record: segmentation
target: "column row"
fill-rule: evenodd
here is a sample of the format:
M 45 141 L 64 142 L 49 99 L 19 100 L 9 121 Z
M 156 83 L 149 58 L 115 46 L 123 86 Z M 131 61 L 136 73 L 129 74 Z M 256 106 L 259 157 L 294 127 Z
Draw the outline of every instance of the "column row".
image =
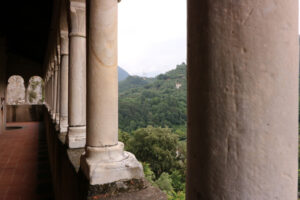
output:
M 81 168 L 89 180 L 91 184 L 105 184 L 121 180 L 138 179 L 143 177 L 143 172 L 142 165 L 138 162 L 133 154 L 124 151 L 124 144 L 118 141 L 118 85 L 117 36 L 118 0 L 88 0 L 87 5 L 85 1 L 70 1 L 66 4 L 62 1 L 58 10 L 60 18 L 57 20 L 51 42 L 50 53 L 48 57 L 48 69 L 46 75 L 46 103 L 57 130 L 61 135 L 66 137 L 66 145 L 70 148 L 81 148 L 85 147 L 86 152 L 81 156 Z M 89 13 L 88 17 L 85 13 Z

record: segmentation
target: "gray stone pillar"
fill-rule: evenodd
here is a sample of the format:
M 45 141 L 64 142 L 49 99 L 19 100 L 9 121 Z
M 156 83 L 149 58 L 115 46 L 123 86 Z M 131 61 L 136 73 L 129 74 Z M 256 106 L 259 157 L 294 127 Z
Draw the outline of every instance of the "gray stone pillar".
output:
M 258 200 L 277 199 L 288 200 L 297 199 L 297 168 L 298 136 L 298 45 L 298 1 L 290 0 L 283 1 L 253 0 L 236 1 L 220 0 L 216 1 L 210 0 L 188 0 L 188 131 L 187 199 L 192 200 L 204 199 L 215 200 Z
M 59 128 L 60 116 L 60 73 L 61 75 L 60 59 L 57 58 L 57 64 L 56 62 L 57 70 L 57 80 L 56 93 L 57 91 L 56 98 L 56 112 L 55 116 L 56 130 L 59 130 L 60 126 Z M 60 53 L 58 51 L 57 56 L 60 57 Z
M 49 113 L 50 111 L 50 93 L 51 77 L 50 68 L 49 66 L 48 71 L 46 75 L 47 82 L 45 88 L 46 86 L 46 105 Z
M 54 64 L 53 62 L 54 67 L 53 84 L 53 117 L 52 115 L 53 123 L 57 122 L 56 121 L 56 117 L 57 105 L 57 99 L 58 85 L 57 87 L 58 83 L 58 70 L 57 59 L 55 56 L 54 60 Z
M 55 63 L 51 62 L 51 70 L 52 68 L 51 73 L 51 115 L 52 119 L 54 119 L 55 111 L 54 113 L 55 108 L 55 104 L 54 106 L 55 100 L 54 102 L 55 96 L 55 91 L 54 93 L 55 89 L 54 91 L 55 86 L 54 83 L 55 85 L 54 78 L 55 80 L 54 76 L 55 78 L 54 73 L 55 75 L 54 71 L 55 72 L 54 68 L 54 64 Z
M 70 41 L 69 58 L 69 110 L 68 119 L 69 123 L 67 141 L 69 148 L 81 148 L 85 146 L 86 142 L 86 12 L 85 3 L 81 2 L 71 1 L 70 4 L 70 33 L 69 37 Z
M 60 103 L 60 132 L 66 134 L 68 129 L 68 78 L 69 62 L 69 58 L 68 54 L 69 50 L 69 44 L 68 31 L 61 31 L 61 66 L 60 81 L 61 85 L 60 90 L 60 98 L 61 96 Z
M 118 0 L 89 0 L 88 33 L 88 52 L 87 81 L 87 142 L 86 153 L 81 160 L 81 168 L 92 185 L 109 183 L 121 180 L 136 179 L 143 177 L 143 172 L 141 164 L 137 161 L 134 155 L 128 152 L 123 152 L 124 144 L 118 141 L 118 84 L 117 61 L 117 16 L 118 10 L 117 6 Z

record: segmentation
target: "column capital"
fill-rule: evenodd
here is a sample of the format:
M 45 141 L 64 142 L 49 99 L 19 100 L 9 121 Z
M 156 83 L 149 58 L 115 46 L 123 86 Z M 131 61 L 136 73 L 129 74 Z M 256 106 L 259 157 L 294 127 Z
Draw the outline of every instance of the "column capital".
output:
M 60 32 L 60 36 L 61 46 L 60 44 L 61 52 L 61 56 L 64 55 L 68 55 L 69 53 L 69 44 L 68 31 L 62 31 Z
M 86 37 L 86 3 L 84 2 L 70 1 L 70 34 L 69 32 L 70 37 L 74 37 L 72 36 L 79 37 Z
M 59 64 L 57 55 L 55 55 L 54 58 L 54 71 L 58 71 L 59 69 Z
M 54 64 L 55 66 L 54 60 L 51 60 L 50 63 L 50 72 L 53 72 L 54 70 Z

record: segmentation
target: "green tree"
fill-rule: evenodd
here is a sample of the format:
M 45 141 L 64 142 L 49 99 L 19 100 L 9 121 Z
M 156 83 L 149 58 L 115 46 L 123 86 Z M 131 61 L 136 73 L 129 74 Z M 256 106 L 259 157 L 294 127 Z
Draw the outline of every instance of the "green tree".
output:
M 131 152 L 135 154 L 138 160 L 149 163 L 151 168 L 157 177 L 161 175 L 164 172 L 170 172 L 178 166 L 176 153 L 178 145 L 178 140 L 176 135 L 171 132 L 171 129 L 167 128 L 157 128 L 150 126 L 146 128 L 141 128 L 137 130 L 132 133 L 132 137 L 127 141 L 127 149 Z
M 164 172 L 160 175 L 159 179 L 156 180 L 155 183 L 160 189 L 167 193 L 172 193 L 173 191 L 172 183 L 172 179 L 171 179 L 169 174 L 165 172 Z
M 155 175 L 151 168 L 149 164 L 144 162 L 145 163 L 141 163 L 143 164 L 144 174 L 146 179 L 152 184 L 154 183 L 155 179 Z

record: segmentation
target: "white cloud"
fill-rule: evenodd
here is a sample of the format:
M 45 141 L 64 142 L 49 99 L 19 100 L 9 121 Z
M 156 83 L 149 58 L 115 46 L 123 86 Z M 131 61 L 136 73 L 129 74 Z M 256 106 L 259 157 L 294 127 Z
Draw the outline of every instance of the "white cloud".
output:
M 186 0 L 123 0 L 119 5 L 119 65 L 133 75 L 144 75 L 149 76 L 158 74 L 169 70 L 176 67 L 176 65 L 186 60 Z

